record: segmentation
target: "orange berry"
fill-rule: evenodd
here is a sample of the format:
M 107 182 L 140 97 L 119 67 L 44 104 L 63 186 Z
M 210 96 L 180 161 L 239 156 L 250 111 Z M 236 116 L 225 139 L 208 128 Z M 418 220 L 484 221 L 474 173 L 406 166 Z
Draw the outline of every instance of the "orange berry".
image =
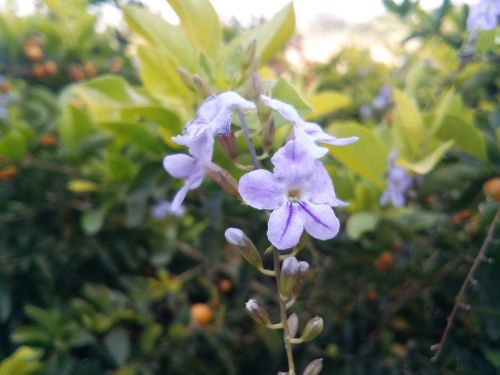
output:
M 68 73 L 70 77 L 74 80 L 78 80 L 76 81 L 82 80 L 85 78 L 84 73 L 81 67 L 77 65 L 70 65 L 68 69 Z
M 97 70 L 92 62 L 88 61 L 84 63 L 82 68 L 84 73 L 87 78 L 91 78 L 97 75 Z
M 50 60 L 46 62 L 44 66 L 45 70 L 45 73 L 48 75 L 53 75 L 57 73 L 58 72 L 58 68 L 57 64 L 53 61 Z
M 483 184 L 482 190 L 485 196 L 491 198 L 496 201 L 500 201 L 500 177 L 496 177 L 488 180 Z
M 117 57 L 113 59 L 109 67 L 110 72 L 114 72 L 115 73 L 119 71 L 123 68 L 124 62 L 122 58 L 121 57 Z
M 221 279 L 218 284 L 218 287 L 221 292 L 226 294 L 230 292 L 232 288 L 232 284 L 230 280 L 228 279 Z
M 7 166 L 5 167 L 0 169 L 0 181 L 7 182 L 9 182 L 17 175 L 18 171 L 17 167 L 13 166 Z
M 208 324 L 212 319 L 213 316 L 211 307 L 205 303 L 195 303 L 190 307 L 189 312 L 190 317 L 192 322 L 198 325 L 203 326 Z
M 8 93 L 12 88 L 12 87 L 11 83 L 7 81 L 8 82 L 2 82 L 4 83 L 0 84 L 0 91 L 4 93 Z
M 366 295 L 367 299 L 371 302 L 375 302 L 377 301 L 379 296 L 378 295 L 378 291 L 377 293 L 376 289 L 369 289 Z
M 385 272 L 389 271 L 394 267 L 395 263 L 395 257 L 392 253 L 388 251 L 383 251 L 375 260 L 374 265 L 377 271 L 381 272 Z
M 471 217 L 472 213 L 472 210 L 468 209 L 457 212 L 453 215 L 451 221 L 455 224 L 459 224 L 461 223 L 470 217 Z
M 24 53 L 27 58 L 32 61 L 38 61 L 42 60 L 43 56 L 43 52 L 40 46 L 39 45 L 29 43 L 29 44 L 25 45 L 24 49 Z
M 37 64 L 39 63 L 32 65 L 31 72 L 32 74 L 35 78 L 39 79 L 43 78 L 45 75 L 45 68 L 43 64 Z
M 46 146 L 52 146 L 56 144 L 57 142 L 57 138 L 55 135 L 48 133 L 43 135 L 40 138 L 40 143 Z

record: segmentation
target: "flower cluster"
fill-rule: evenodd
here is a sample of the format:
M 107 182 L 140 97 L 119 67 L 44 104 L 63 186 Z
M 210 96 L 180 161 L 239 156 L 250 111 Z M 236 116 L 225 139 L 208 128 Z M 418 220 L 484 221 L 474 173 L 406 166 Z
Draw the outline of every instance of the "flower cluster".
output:
M 475 32 L 478 30 L 482 30 L 486 31 L 493 30 L 496 26 L 500 24 L 500 1 L 496 0 L 480 0 L 476 5 L 471 8 L 467 20 L 467 27 L 471 32 Z
M 276 99 L 272 99 L 266 96 L 261 96 L 261 100 L 269 107 L 275 110 L 293 124 L 292 139 L 276 152 L 271 160 L 274 167 L 272 173 L 262 168 L 248 173 L 240 179 L 238 190 L 244 201 L 251 206 L 260 210 L 272 210 L 269 220 L 267 235 L 270 242 L 278 249 L 283 250 L 291 248 L 297 245 L 304 230 L 317 239 L 326 240 L 335 237 L 339 230 L 339 222 L 332 208 L 347 204 L 337 199 L 332 182 L 324 166 L 318 159 L 328 152 L 328 148 L 319 146 L 316 142 L 339 146 L 350 144 L 357 141 L 357 137 L 343 138 L 336 138 L 324 132 L 319 125 L 303 120 L 293 106 Z
M 219 172 L 220 168 L 211 162 L 214 148 L 214 137 L 230 133 L 232 114 L 233 109 L 246 110 L 251 110 L 256 108 L 255 104 L 246 100 L 235 92 L 229 91 L 220 94 L 211 96 L 204 101 L 197 112 L 197 118 L 184 125 L 183 134 L 172 138 L 176 143 L 187 146 L 190 154 L 176 154 L 166 156 L 163 161 L 163 165 L 166 171 L 174 177 L 185 180 L 184 185 L 176 194 L 169 209 L 172 214 L 182 215 L 182 204 L 188 191 L 199 187 L 206 175 Z
M 387 170 L 387 187 L 380 199 L 380 204 L 384 206 L 389 204 L 390 201 L 394 207 L 403 207 L 406 203 L 406 193 L 413 183 L 413 179 L 408 175 L 405 169 L 396 165 L 397 153 L 393 151 L 389 156 L 389 166 Z

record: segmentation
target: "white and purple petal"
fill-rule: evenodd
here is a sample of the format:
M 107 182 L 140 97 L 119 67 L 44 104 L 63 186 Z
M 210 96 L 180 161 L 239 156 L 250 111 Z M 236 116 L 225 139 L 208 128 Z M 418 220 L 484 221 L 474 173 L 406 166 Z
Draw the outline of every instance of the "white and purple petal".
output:
M 293 124 L 299 123 L 303 121 L 295 108 L 291 105 L 287 103 L 281 101 L 277 99 L 273 99 L 265 95 L 261 95 L 260 97 L 263 103 L 268 107 L 277 111 L 284 118 L 289 121 Z
M 327 240 L 333 238 L 338 234 L 340 226 L 339 221 L 331 207 L 325 204 L 316 204 L 306 201 L 299 202 L 300 214 L 304 223 L 305 230 L 313 237 L 322 240 Z
M 260 169 L 248 173 L 242 176 L 239 182 L 238 191 L 245 202 L 256 209 L 267 209 L 272 210 L 282 205 L 285 198 L 282 185 L 275 179 L 272 173 L 266 170 Z
M 331 178 L 324 166 L 319 160 L 315 160 L 314 167 L 305 187 L 304 196 L 307 199 L 316 204 L 326 204 L 333 207 L 346 206 L 346 202 L 342 201 L 337 198 Z
M 164 158 L 163 163 L 164 169 L 171 175 L 176 178 L 187 179 L 191 175 L 197 171 L 199 167 L 197 159 L 185 154 L 172 154 L 174 155 L 169 155 Z
M 296 203 L 288 202 L 272 212 L 269 219 L 267 235 L 270 242 L 279 250 L 285 250 L 293 247 L 297 245 L 300 239 L 304 226 L 299 207 Z

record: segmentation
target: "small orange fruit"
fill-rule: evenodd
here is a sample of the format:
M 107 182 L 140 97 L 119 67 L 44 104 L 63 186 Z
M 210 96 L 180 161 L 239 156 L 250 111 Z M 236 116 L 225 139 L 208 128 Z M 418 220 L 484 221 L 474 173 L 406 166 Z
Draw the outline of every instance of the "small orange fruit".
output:
M 5 167 L 0 169 L 0 181 L 7 182 L 9 182 L 17 175 L 18 171 L 17 167 L 13 166 L 7 166 Z
M 79 81 L 79 80 L 83 80 L 85 77 L 84 73 L 81 67 L 77 65 L 74 64 L 69 66 L 68 71 L 69 76 L 74 80 Z
M 88 61 L 84 63 L 82 68 L 84 73 L 87 78 L 91 78 L 97 75 L 97 70 L 92 62 Z
M 389 271 L 394 268 L 395 262 L 395 257 L 392 252 L 387 251 L 383 251 L 375 260 L 374 265 L 377 271 L 381 272 L 385 272 Z
M 369 289 L 366 295 L 367 299 L 371 302 L 376 302 L 378 299 L 378 293 L 376 289 L 370 288 L 372 289 Z
M 30 43 L 24 46 L 24 53 L 27 58 L 32 61 L 38 61 L 42 60 L 43 56 L 43 52 L 40 46 L 35 44 Z
M 212 319 L 213 315 L 212 310 L 208 304 L 204 303 L 195 303 L 190 307 L 189 312 L 190 317 L 192 322 L 198 325 L 203 326 L 207 325 Z
M 40 143 L 46 146 L 52 146 L 56 144 L 57 142 L 57 138 L 55 135 L 48 133 L 43 135 L 40 138 Z
M 50 60 L 46 62 L 44 66 L 45 70 L 45 73 L 48 75 L 53 75 L 57 73 L 58 72 L 58 68 L 57 64 L 53 61 Z
M 472 210 L 468 209 L 466 209 L 453 214 L 451 221 L 455 224 L 459 224 L 466 220 L 467 219 L 472 216 Z
M 39 79 L 43 78 L 45 75 L 45 68 L 43 64 L 37 64 L 39 63 L 32 65 L 31 72 L 32 74 L 35 78 Z
M 218 283 L 218 287 L 221 292 L 226 294 L 230 292 L 232 288 L 232 284 L 230 280 L 228 279 L 221 279 Z
M 482 190 L 485 195 L 486 196 L 496 201 L 500 201 L 500 177 L 495 177 L 486 181 L 483 185 Z

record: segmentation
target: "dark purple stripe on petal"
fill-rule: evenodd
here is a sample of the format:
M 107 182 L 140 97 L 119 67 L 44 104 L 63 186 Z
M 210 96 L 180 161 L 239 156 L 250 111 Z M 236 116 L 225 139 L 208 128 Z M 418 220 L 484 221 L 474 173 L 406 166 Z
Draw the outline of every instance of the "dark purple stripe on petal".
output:
M 299 202 L 300 207 L 316 222 L 322 226 L 323 226 L 328 229 L 332 229 L 319 218 L 311 212 L 306 203 L 302 202 Z
M 282 240 L 289 228 L 293 215 L 293 204 L 290 202 L 288 202 L 288 214 L 284 229 L 282 234 L 281 235 L 280 240 Z

